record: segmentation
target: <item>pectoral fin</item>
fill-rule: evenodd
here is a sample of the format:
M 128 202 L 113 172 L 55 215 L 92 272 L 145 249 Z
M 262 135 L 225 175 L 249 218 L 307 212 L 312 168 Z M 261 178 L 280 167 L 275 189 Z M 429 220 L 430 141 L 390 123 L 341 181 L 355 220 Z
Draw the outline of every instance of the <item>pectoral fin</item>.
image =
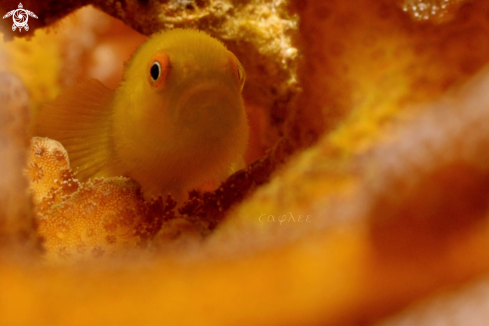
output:
M 78 172 L 78 179 L 83 180 L 99 176 L 113 176 L 114 166 L 113 141 L 111 135 L 111 102 L 115 93 L 96 80 L 92 79 L 67 89 L 53 102 L 41 108 L 37 115 L 33 120 L 33 135 L 50 138 L 59 141 L 69 153 L 70 165 L 73 170 Z

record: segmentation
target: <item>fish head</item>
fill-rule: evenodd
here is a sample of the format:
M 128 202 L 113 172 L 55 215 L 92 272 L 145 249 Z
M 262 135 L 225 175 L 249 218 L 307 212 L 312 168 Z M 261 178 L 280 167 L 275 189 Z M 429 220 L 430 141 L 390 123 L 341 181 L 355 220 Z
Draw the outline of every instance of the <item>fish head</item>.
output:
M 236 128 L 246 120 L 241 93 L 246 79 L 243 67 L 234 54 L 226 49 L 223 44 L 205 33 L 194 30 L 173 30 L 154 35 L 136 52 L 126 68 L 123 82 L 117 93 L 121 99 L 117 100 L 130 114 L 128 118 L 141 128 L 152 134 L 156 141 L 166 138 L 183 137 L 189 141 L 207 139 L 211 140 L 226 136 L 231 129 Z

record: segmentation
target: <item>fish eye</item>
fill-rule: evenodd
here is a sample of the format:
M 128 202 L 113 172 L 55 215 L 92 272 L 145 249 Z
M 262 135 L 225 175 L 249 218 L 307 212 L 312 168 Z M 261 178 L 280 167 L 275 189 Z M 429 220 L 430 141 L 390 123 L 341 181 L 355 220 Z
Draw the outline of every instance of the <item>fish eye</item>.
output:
M 170 64 L 168 56 L 163 52 L 157 52 L 152 58 L 149 65 L 148 70 L 148 81 L 152 88 L 158 91 L 164 89 L 166 79 L 170 68 Z
M 153 81 L 157 81 L 161 74 L 161 64 L 157 61 L 155 61 L 151 67 L 150 72 L 151 78 L 152 76 Z

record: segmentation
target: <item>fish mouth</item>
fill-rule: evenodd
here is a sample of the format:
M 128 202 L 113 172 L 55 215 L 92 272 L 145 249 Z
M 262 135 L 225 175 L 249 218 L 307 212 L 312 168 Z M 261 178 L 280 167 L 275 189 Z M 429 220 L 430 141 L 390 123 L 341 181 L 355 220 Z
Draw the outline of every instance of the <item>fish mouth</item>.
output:
M 185 131 L 191 131 L 191 133 L 200 137 L 210 138 L 219 137 L 228 133 L 228 131 L 238 126 L 243 118 L 244 112 L 242 100 L 239 90 L 235 90 L 227 84 L 220 81 L 211 80 L 190 86 L 186 86 L 174 103 L 173 118 L 175 124 Z

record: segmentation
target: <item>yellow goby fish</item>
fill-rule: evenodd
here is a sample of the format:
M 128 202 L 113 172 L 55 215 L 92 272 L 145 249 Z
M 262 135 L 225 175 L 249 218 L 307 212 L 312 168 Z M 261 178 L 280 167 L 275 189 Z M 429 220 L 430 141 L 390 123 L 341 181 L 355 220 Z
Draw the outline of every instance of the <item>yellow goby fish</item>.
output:
M 209 182 L 217 184 L 226 178 L 234 168 L 241 164 L 248 138 L 248 125 L 241 94 L 245 79 L 245 72 L 237 58 L 220 42 L 201 31 L 181 29 L 175 29 L 153 35 L 135 51 L 125 68 L 123 80 L 115 91 L 108 89 L 96 80 L 90 80 L 68 89 L 52 103 L 42 108 L 34 120 L 34 135 L 47 137 L 61 142 L 68 152 L 71 165 L 81 181 L 94 177 L 127 176 L 139 182 L 146 197 L 171 192 L 179 202 L 184 199 L 188 190 L 195 189 Z

